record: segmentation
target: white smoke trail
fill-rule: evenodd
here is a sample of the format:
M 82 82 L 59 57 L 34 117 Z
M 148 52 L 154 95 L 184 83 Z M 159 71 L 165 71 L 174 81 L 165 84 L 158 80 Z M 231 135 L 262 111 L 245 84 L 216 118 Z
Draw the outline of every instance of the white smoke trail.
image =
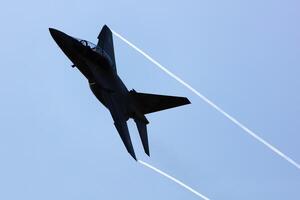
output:
M 167 74 L 176 80 L 187 88 L 207 103 L 212 107 L 222 114 L 231 121 L 251 136 L 258 141 L 263 144 L 275 153 L 293 165 L 297 168 L 300 169 L 300 164 L 298 164 L 298 163 L 275 147 L 248 128 L 236 119 L 230 115 L 210 100 L 195 89 L 176 75 L 163 66 L 143 51 L 130 42 L 122 36 L 116 32 L 112 30 L 113 34 L 119 38 L 130 46 L 141 54 L 158 67 Z
M 143 161 L 139 160 L 138 161 L 139 163 L 151 169 L 160 174 L 173 181 L 181 186 L 185 188 L 199 197 L 205 200 L 210 200 L 210 199 L 202 194 L 201 194 L 192 188 L 182 182 L 170 175 L 164 172 L 149 164 Z

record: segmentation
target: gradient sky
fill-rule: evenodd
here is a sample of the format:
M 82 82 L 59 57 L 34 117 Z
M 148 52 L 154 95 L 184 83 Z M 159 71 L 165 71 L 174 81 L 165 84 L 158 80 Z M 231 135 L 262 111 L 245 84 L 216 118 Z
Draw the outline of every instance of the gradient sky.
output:
M 71 68 L 71 63 L 54 42 L 48 31 L 49 26 L 59 29 L 68 34 L 94 42 L 102 26 L 106 24 L 144 50 L 217 104 L 295 160 L 300 163 L 300 94 L 300 54 L 299 1 L 294 0 L 210 1 L 118 1 L 11 1 L 1 2 L 0 22 L 1 28 L 0 118 L 0 199 L 11 200 L 21 200 L 144 199 L 198 199 L 195 195 L 137 163 L 128 155 L 114 126 L 108 111 L 98 102 L 89 89 L 87 82 L 77 69 Z M 147 158 L 143 152 L 136 128 L 131 119 L 129 126 L 137 157 L 148 162 L 178 178 L 213 200 L 267 200 L 300 200 L 300 171 L 248 135 L 177 82 L 162 72 L 119 39 L 114 37 L 116 60 L 119 74 L 128 87 L 143 92 L 186 96 L 192 101 L 191 105 L 148 115 L 151 158 Z

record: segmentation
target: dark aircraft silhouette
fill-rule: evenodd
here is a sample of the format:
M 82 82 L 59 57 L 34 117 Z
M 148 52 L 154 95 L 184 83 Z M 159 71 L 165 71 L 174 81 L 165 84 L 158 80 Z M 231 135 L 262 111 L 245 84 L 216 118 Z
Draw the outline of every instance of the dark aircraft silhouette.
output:
M 98 37 L 98 44 L 95 45 L 85 40 L 78 39 L 70 36 L 58 30 L 49 27 L 50 34 L 61 49 L 73 63 L 72 67 L 77 67 L 82 74 L 87 78 L 90 88 L 99 101 L 109 110 L 114 121 L 114 124 L 129 154 L 136 160 L 136 156 L 131 141 L 127 125 L 127 120 L 130 118 L 134 119 L 142 142 L 145 153 L 150 156 L 148 143 L 147 128 L 146 126 L 149 122 L 145 116 L 146 114 L 183 105 L 191 103 L 188 99 L 184 97 L 167 96 L 163 95 L 149 94 L 136 92 L 135 90 L 128 91 L 128 90 L 120 78 L 117 73 L 114 51 L 112 33 L 110 29 L 105 25 L 104 25 Z

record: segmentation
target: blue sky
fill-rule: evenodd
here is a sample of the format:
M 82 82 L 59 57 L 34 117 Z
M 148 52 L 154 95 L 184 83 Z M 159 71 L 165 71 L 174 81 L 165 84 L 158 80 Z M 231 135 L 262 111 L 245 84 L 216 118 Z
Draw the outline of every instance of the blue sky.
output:
M 256 0 L 252 1 L 186 1 L 182 2 L 166 1 L 24 1 L 8 1 L 2 3 L 0 15 L 2 46 L 0 50 L 2 71 L 0 75 L 0 160 L 0 199 L 12 200 L 21 199 L 73 199 L 198 199 L 195 195 L 133 161 L 127 153 L 115 129 L 109 112 L 100 104 L 89 90 L 87 82 L 77 70 L 70 67 L 71 63 L 53 41 L 47 27 L 54 27 L 74 36 L 96 43 L 96 37 L 105 23 L 154 57 L 217 104 L 295 160 L 300 162 L 300 125 L 299 120 L 300 56 L 299 1 Z M 158 69 L 119 39 L 114 38 L 116 59 L 119 74 L 128 87 L 143 92 L 186 96 L 192 101 L 191 105 L 149 115 L 149 134 L 151 159 L 144 155 L 137 131 L 132 121 L 128 123 L 138 158 L 142 159 L 168 172 L 214 200 L 283 199 L 295 200 L 300 199 L 300 171 L 249 136 L 181 85 Z

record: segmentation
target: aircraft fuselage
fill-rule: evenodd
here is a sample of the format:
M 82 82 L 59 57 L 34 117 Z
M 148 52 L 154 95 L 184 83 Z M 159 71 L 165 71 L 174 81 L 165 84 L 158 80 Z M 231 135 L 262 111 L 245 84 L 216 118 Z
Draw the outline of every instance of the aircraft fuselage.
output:
M 145 153 L 150 156 L 147 132 L 147 125 L 149 122 L 145 116 L 145 114 L 151 113 L 179 106 L 185 105 L 191 103 L 186 97 L 180 97 L 154 94 L 140 93 L 133 90 L 129 91 L 117 73 L 113 43 L 112 31 L 105 25 L 99 34 L 98 39 L 98 44 L 95 45 L 85 40 L 77 39 L 57 30 L 50 28 L 49 31 L 55 41 L 62 50 L 72 62 L 72 66 L 77 68 L 88 80 L 90 89 L 100 102 L 109 110 L 114 121 L 115 126 L 129 154 L 136 160 L 136 157 L 130 137 L 127 122 L 128 118 L 133 118 L 136 124 L 143 146 Z

